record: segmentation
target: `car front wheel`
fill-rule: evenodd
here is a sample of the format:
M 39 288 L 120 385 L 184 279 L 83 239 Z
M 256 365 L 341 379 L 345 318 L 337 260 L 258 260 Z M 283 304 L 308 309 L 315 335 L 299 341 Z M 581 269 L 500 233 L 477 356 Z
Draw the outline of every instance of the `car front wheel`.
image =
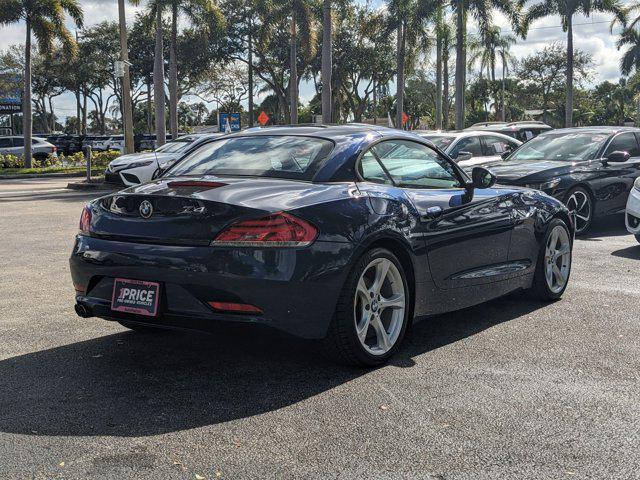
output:
M 576 235 L 581 235 L 587 232 L 592 223 L 594 210 L 592 198 L 588 191 L 581 187 L 577 187 L 568 192 L 565 203 L 570 212 L 575 215 L 575 231 Z
M 405 334 L 409 319 L 410 305 L 410 295 L 406 276 L 402 265 L 395 255 L 386 249 L 376 248 L 364 254 L 351 271 L 341 293 L 327 336 L 323 341 L 325 349 L 332 359 L 337 360 L 341 363 L 364 366 L 375 366 L 383 363 L 396 352 Z

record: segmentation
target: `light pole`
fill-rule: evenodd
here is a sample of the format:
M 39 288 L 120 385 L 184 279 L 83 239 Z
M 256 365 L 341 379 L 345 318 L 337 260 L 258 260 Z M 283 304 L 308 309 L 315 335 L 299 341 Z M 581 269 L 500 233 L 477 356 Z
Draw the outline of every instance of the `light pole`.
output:
M 130 85 L 130 81 L 128 55 L 125 10 L 124 0 L 118 0 L 119 20 L 120 48 L 120 60 L 122 63 L 122 74 L 121 78 L 122 82 L 123 124 L 125 143 L 125 153 L 134 153 L 135 149 L 134 147 L 133 124 Z

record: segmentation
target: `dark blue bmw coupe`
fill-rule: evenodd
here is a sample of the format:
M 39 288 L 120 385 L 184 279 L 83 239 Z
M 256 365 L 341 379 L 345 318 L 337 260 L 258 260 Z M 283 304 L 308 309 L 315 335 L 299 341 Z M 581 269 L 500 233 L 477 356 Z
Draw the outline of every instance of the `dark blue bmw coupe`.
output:
M 100 198 L 85 206 L 70 261 L 78 315 L 117 321 L 131 329 L 173 328 L 205 330 L 220 322 L 256 322 L 306 338 L 321 339 L 328 351 L 344 362 L 369 366 L 382 363 L 397 350 L 412 319 L 471 306 L 522 288 L 550 301 L 561 297 L 569 279 L 574 228 L 571 216 L 562 203 L 534 189 L 494 187 L 494 174 L 480 166 L 472 171 L 472 179 L 429 142 L 411 134 L 384 128 L 354 126 L 273 128 L 227 136 L 206 143 L 155 181 Z

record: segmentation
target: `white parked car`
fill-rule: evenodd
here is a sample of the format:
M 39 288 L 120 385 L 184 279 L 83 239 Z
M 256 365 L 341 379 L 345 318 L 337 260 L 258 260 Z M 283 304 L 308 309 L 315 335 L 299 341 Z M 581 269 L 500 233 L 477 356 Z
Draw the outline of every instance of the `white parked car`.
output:
M 219 133 L 211 134 L 196 134 L 183 136 L 160 147 L 153 152 L 138 153 L 123 155 L 110 162 L 105 172 L 105 182 L 127 186 L 135 185 L 146 182 L 152 179 L 157 170 L 164 171 L 200 145 L 223 135 Z
M 627 230 L 631 233 L 635 235 L 636 239 L 640 242 L 640 176 L 635 181 L 632 189 L 631 190 L 627 201 L 625 219 Z
M 20 136 L 2 136 L 0 139 L 0 154 L 5 155 L 14 155 L 20 157 L 22 157 L 24 149 L 24 137 Z M 32 137 L 32 157 L 38 160 L 44 160 L 50 155 L 57 156 L 57 147 L 44 139 L 39 137 Z
M 499 133 L 479 131 L 459 131 L 455 132 L 437 131 L 415 131 L 417 135 L 429 140 L 448 155 L 464 169 L 471 168 L 478 165 L 484 166 L 501 161 L 503 155 L 514 150 L 522 144 L 519 140 Z

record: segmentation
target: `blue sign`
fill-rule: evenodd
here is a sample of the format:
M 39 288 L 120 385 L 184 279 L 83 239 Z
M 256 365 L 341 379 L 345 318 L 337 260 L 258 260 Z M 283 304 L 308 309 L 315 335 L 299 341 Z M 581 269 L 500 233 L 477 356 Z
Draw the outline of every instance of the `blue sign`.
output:
M 224 133 L 237 132 L 241 130 L 241 117 L 240 113 L 227 113 L 219 112 L 219 131 Z
M 0 114 L 18 113 L 22 111 L 22 90 L 21 79 L 19 76 L 7 74 L 0 74 Z

